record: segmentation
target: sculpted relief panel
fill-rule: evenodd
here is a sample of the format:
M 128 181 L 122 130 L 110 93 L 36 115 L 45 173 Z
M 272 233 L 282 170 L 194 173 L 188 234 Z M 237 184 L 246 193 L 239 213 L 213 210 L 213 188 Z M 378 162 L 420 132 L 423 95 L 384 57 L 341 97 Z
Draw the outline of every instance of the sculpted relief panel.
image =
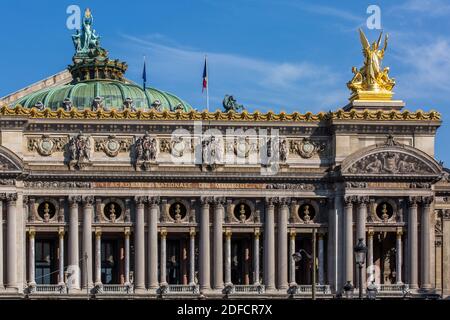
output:
M 29 138 L 27 144 L 27 151 L 37 151 L 40 155 L 45 156 L 50 156 L 54 152 L 64 152 L 64 147 L 68 141 L 67 137 L 51 137 L 47 135 L 42 135 L 41 137 L 37 137 Z
M 410 173 L 421 174 L 434 174 L 433 170 L 421 160 L 413 156 L 398 152 L 386 151 L 368 155 L 362 158 L 348 168 L 348 173 L 361 174 L 367 173 L 398 174 Z

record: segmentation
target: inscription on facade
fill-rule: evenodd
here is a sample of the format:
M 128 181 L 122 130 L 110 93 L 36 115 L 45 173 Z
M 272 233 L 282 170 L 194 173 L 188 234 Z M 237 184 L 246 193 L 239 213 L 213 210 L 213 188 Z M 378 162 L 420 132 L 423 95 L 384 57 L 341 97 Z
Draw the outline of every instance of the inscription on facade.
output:
M 145 188 L 168 189 L 266 189 L 268 185 L 264 184 L 240 183 L 196 183 L 168 182 L 93 182 L 92 185 L 93 188 Z

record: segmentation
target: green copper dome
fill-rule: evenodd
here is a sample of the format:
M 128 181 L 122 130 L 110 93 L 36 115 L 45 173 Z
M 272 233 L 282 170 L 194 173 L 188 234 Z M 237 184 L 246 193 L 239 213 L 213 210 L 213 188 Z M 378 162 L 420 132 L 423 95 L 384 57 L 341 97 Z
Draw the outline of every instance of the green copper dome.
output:
M 75 53 L 72 59 L 73 63 L 67 67 L 72 76 L 72 82 L 54 87 L 48 87 L 25 96 L 14 102 L 12 106 L 19 105 L 29 108 L 35 107 L 40 109 L 49 108 L 53 110 L 60 108 L 67 110 L 72 108 L 96 110 L 98 108 L 119 110 L 126 108 L 144 111 L 150 109 L 174 111 L 178 110 L 189 111 L 193 109 L 189 104 L 172 94 L 153 88 L 138 86 L 125 78 L 124 74 L 127 68 L 127 64 L 116 59 L 109 59 L 107 51 L 100 46 L 99 36 L 92 27 L 93 19 L 91 12 L 87 8 L 82 27 L 72 38 L 75 48 Z
M 166 110 L 173 111 L 179 109 L 186 111 L 193 110 L 189 104 L 172 94 L 153 88 L 146 87 L 145 92 L 142 87 L 135 84 L 112 80 L 92 80 L 81 82 L 68 84 L 56 87 L 44 89 L 28 95 L 18 100 L 14 104 L 30 108 L 34 107 L 41 108 L 49 108 L 53 110 L 60 108 L 67 109 L 71 106 L 81 109 L 92 109 L 96 97 L 98 97 L 104 109 L 121 109 L 127 107 L 127 103 L 131 103 L 133 108 L 144 111 L 154 108 L 160 110 Z

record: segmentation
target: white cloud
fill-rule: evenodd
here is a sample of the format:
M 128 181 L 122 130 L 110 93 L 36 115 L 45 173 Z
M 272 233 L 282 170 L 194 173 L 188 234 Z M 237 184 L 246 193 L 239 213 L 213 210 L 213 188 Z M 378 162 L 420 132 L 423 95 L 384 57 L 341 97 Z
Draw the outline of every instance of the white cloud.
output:
M 396 10 L 401 10 L 413 12 L 420 15 L 441 16 L 447 15 L 450 11 L 450 3 L 446 0 L 409 0 L 404 3 L 400 5 L 392 7 Z
M 341 79 L 328 66 L 318 65 L 305 61 L 295 62 L 282 62 L 270 61 L 243 56 L 231 53 L 208 52 L 210 91 L 211 100 L 214 106 L 221 107 L 221 100 L 225 94 L 234 94 L 238 101 L 251 109 L 258 109 L 262 111 L 273 110 L 300 111 L 305 112 L 307 107 L 314 111 L 331 109 L 344 103 L 348 93 L 345 87 L 345 79 Z M 161 86 L 161 88 L 179 95 L 195 106 L 202 105 L 204 99 L 200 94 L 201 73 L 203 66 L 204 53 L 199 50 L 163 44 L 155 40 L 153 36 L 142 38 L 124 35 L 127 56 L 136 52 L 147 52 L 149 84 Z M 128 59 L 130 63 L 130 73 L 139 78 L 141 62 Z

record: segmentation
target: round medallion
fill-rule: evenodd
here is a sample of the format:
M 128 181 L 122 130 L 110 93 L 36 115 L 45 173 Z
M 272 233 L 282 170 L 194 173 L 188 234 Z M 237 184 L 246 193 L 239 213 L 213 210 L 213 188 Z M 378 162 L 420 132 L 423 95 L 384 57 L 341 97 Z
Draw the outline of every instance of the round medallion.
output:
M 54 214 L 55 216 L 56 210 L 55 205 L 52 203 L 47 201 L 43 201 L 45 202 L 40 203 L 37 209 L 38 215 L 46 222 L 53 218 Z
M 176 202 L 171 205 L 169 209 L 169 214 L 171 218 L 177 222 L 179 222 L 185 218 L 186 216 L 186 208 L 182 203 L 178 202 Z
M 180 137 L 180 140 L 173 143 L 172 152 L 173 155 L 179 157 L 183 155 L 184 151 L 186 148 L 186 143 Z
M 379 203 L 376 208 L 376 213 L 379 218 L 384 221 L 388 221 L 393 215 L 394 210 L 393 209 L 392 205 L 387 202 L 381 202 L 383 203 Z
M 250 218 L 251 214 L 251 209 L 248 204 L 242 203 L 240 203 L 236 205 L 234 209 L 234 214 L 235 218 L 239 220 L 240 222 L 244 222 Z
M 104 207 L 104 214 L 106 218 L 114 222 L 117 218 L 119 218 L 122 212 L 122 209 L 120 205 L 115 202 L 108 202 Z
M 117 152 L 120 146 L 118 142 L 115 140 L 110 140 L 109 142 L 108 140 L 107 146 L 109 150 L 113 152 Z
M 314 145 L 312 143 L 308 142 L 307 142 L 303 144 L 302 148 L 305 153 L 310 153 L 314 151 Z
M 42 155 L 49 155 L 52 153 L 54 145 L 54 141 L 50 139 L 42 139 L 39 145 L 39 150 Z

